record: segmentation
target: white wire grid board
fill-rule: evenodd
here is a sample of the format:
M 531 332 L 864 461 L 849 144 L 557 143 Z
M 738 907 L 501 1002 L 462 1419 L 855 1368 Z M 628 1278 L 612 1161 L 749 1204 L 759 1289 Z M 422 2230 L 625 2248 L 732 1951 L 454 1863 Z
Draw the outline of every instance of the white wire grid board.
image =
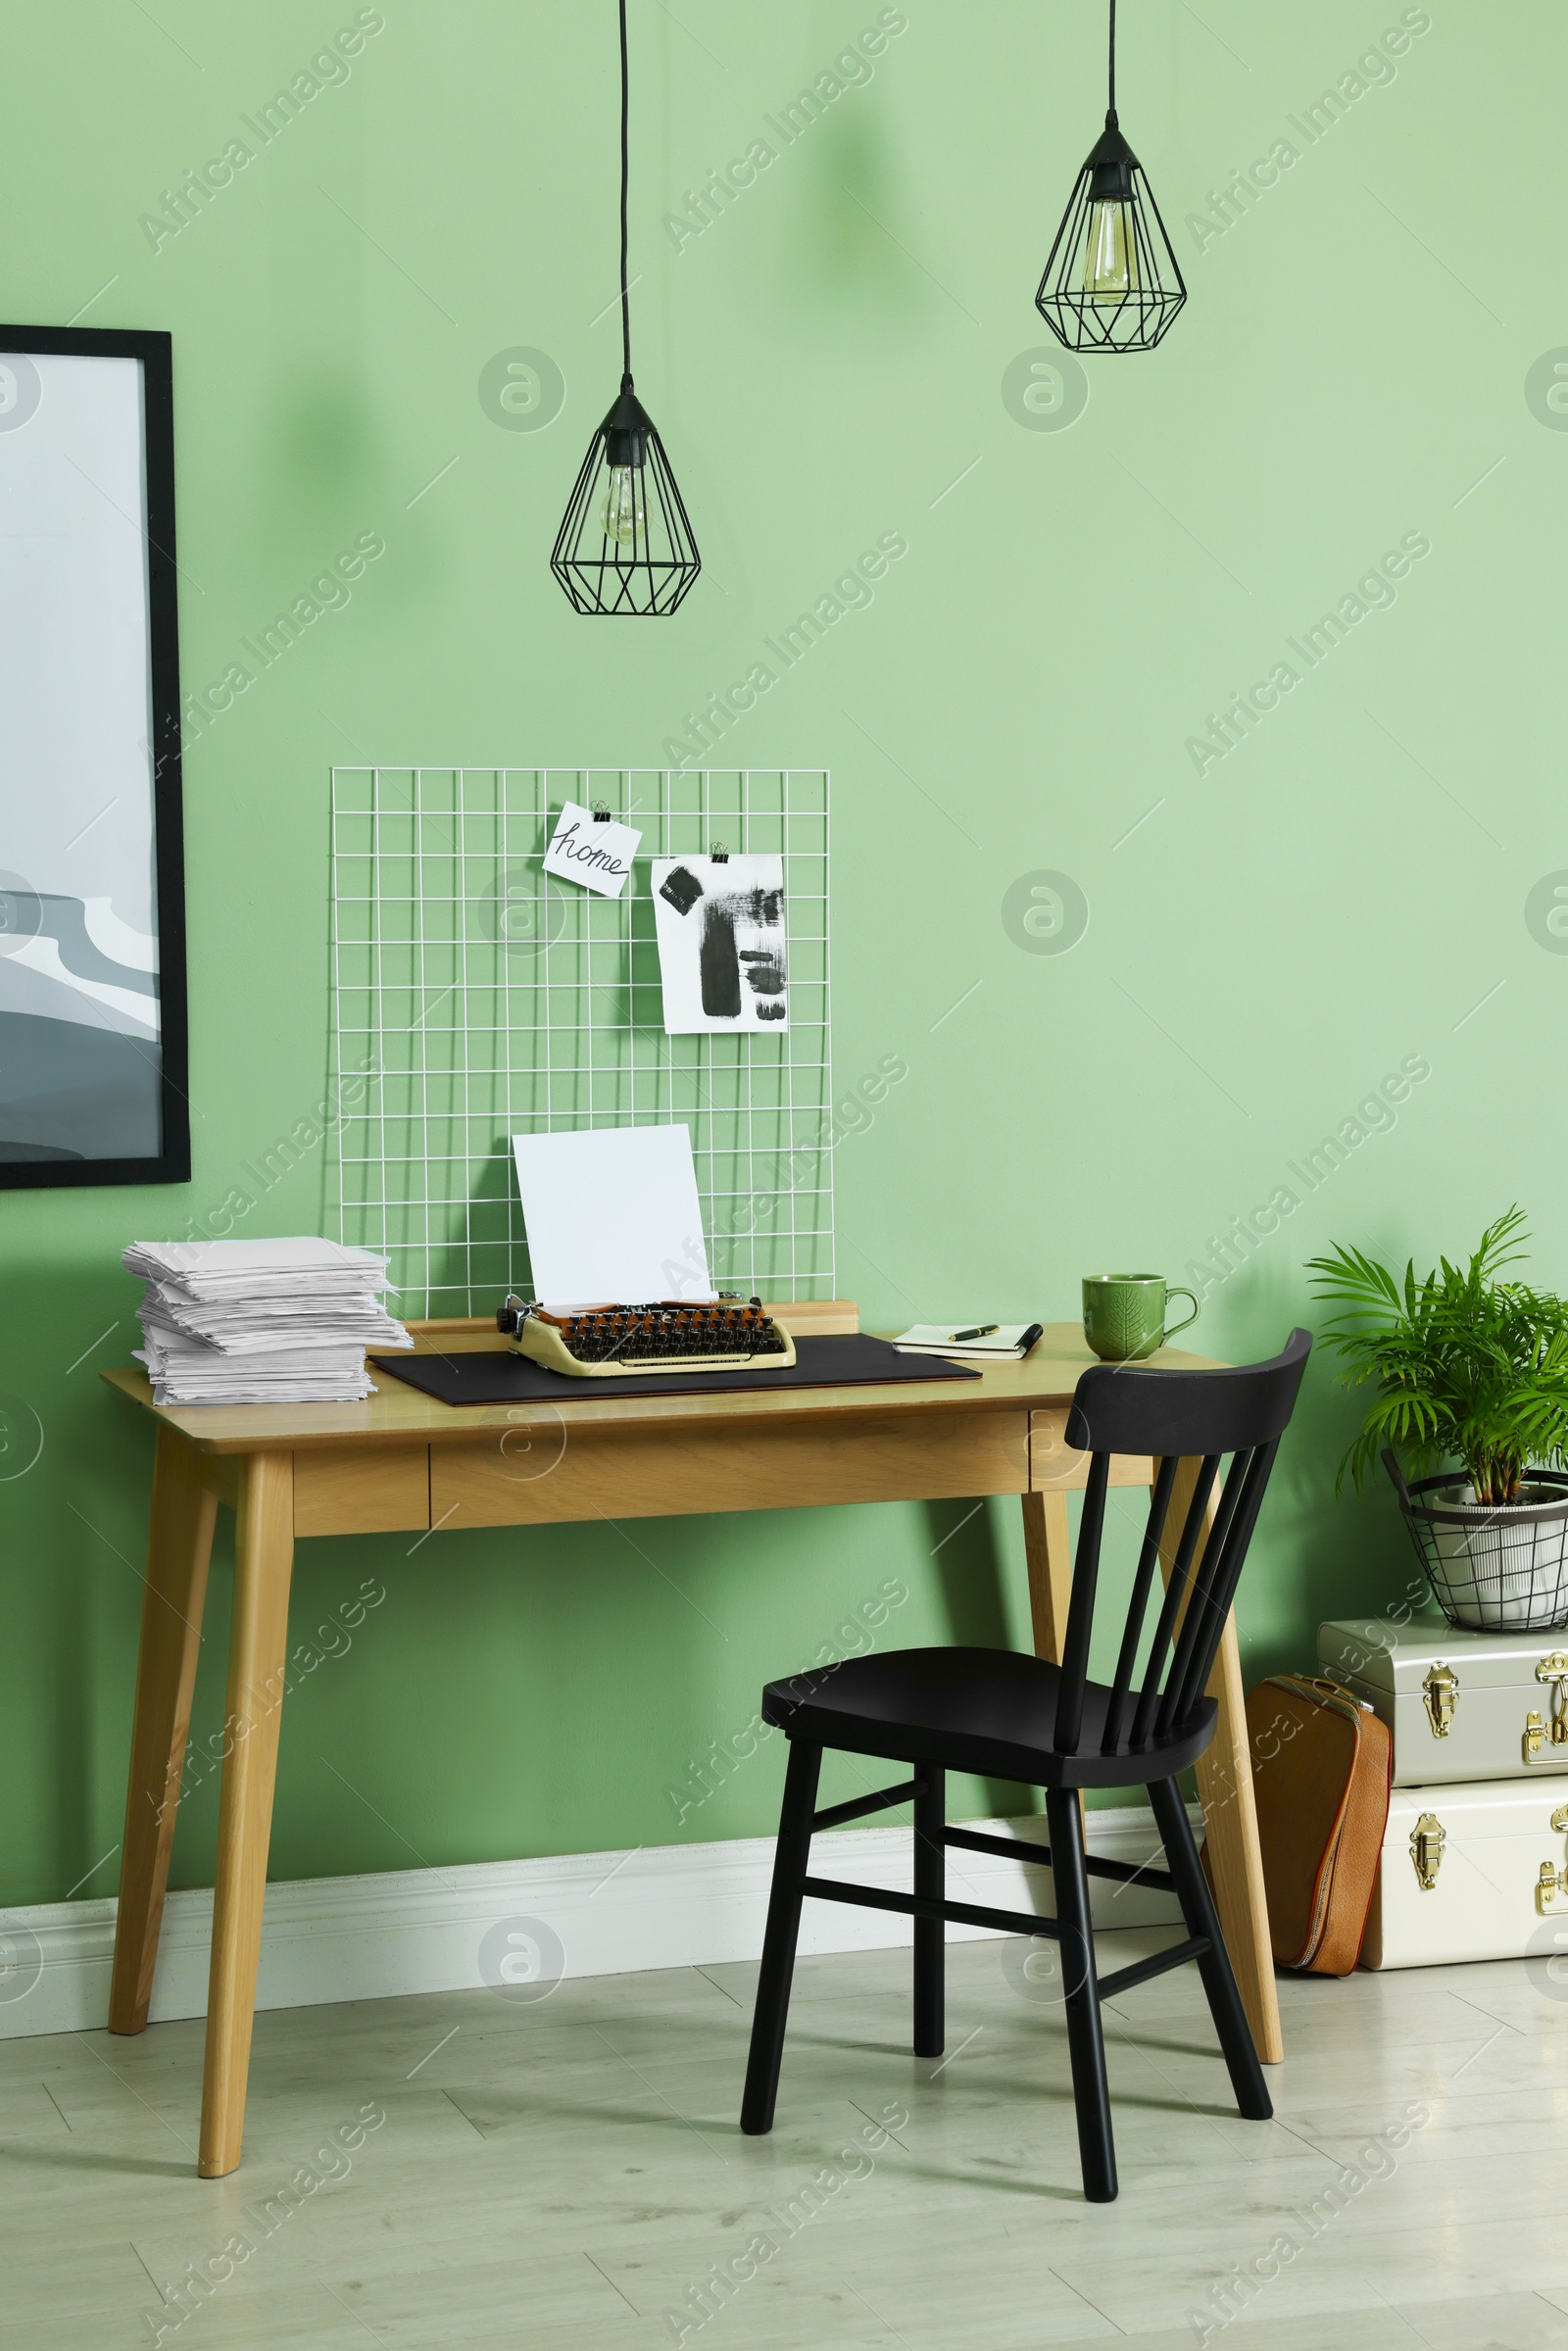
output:
M 489 1314 L 509 1291 L 533 1295 L 510 1141 L 512 1135 L 676 1121 L 689 1125 L 714 1286 L 777 1300 L 834 1296 L 828 908 L 828 775 L 823 771 L 361 768 L 333 770 L 331 1078 L 343 1113 L 328 1142 L 328 1212 L 342 1241 L 385 1251 L 404 1317 Z M 784 863 L 789 1022 L 787 1030 L 666 1037 L 648 866 L 652 857 L 705 855 L 716 841 L 732 852 L 778 853 Z M 602 806 L 642 832 L 641 851 L 621 900 L 609 900 L 544 874 L 541 861 L 564 802 Z

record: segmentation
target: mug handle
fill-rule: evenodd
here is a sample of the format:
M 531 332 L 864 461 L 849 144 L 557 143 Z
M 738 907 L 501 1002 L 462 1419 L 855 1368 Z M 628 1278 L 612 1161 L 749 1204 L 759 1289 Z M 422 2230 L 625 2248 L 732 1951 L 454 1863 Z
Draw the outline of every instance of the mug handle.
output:
M 1174 1288 L 1167 1286 L 1167 1301 L 1173 1297 L 1183 1297 L 1191 1299 L 1193 1311 L 1184 1321 L 1172 1327 L 1167 1326 L 1162 1335 L 1161 1345 L 1168 1345 L 1173 1337 L 1186 1329 L 1199 1318 L 1200 1311 L 1200 1301 L 1196 1294 L 1185 1288 Z

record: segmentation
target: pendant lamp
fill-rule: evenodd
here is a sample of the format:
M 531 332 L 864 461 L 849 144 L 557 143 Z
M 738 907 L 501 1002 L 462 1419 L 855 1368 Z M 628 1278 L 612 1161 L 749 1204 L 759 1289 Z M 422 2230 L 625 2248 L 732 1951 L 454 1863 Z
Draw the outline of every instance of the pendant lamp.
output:
M 635 392 L 631 365 L 627 243 L 629 97 L 626 0 L 619 0 L 621 86 L 620 293 L 623 338 L 623 371 L 620 390 L 595 435 L 573 488 L 553 552 L 551 568 L 577 612 L 583 614 L 663 616 L 673 613 L 700 573 L 700 557 L 682 499 L 658 433 Z
M 1049 257 L 1035 304 L 1061 343 L 1070 350 L 1129 351 L 1152 349 L 1162 338 L 1187 299 L 1186 286 L 1146 174 L 1119 128 L 1115 103 L 1115 0 L 1109 0 L 1109 89 L 1104 130 L 1080 171 Z

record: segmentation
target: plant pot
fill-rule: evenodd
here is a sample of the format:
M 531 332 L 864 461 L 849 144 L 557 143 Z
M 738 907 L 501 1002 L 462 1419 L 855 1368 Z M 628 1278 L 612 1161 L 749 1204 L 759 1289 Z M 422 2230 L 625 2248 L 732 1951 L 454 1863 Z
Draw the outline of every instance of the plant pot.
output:
M 1391 1453 L 1383 1455 L 1396 1489 L 1402 1514 L 1440 1606 L 1451 1624 L 1468 1629 L 1502 1632 L 1556 1629 L 1568 1621 L 1568 1473 L 1532 1469 L 1521 1485 L 1519 1502 L 1503 1505 L 1479 1504 L 1468 1482 L 1442 1475 L 1407 1485 Z

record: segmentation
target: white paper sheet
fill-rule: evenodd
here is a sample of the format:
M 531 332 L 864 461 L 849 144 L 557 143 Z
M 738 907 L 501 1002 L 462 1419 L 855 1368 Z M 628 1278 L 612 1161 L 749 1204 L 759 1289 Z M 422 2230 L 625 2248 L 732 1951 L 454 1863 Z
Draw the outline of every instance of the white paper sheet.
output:
M 734 855 L 722 860 L 701 857 L 653 859 L 651 877 L 661 970 L 665 1032 L 671 1035 L 788 1029 L 788 1007 L 782 857 L 775 855 Z
M 564 804 L 543 860 L 544 871 L 610 898 L 621 897 L 642 838 L 641 831 L 612 819 L 597 819 L 591 811 L 575 804 Z
M 536 1298 L 553 1309 L 603 1303 L 643 1303 L 665 1298 L 708 1303 L 713 1297 L 698 1197 L 690 1131 L 686 1125 L 649 1125 L 512 1138 Z

